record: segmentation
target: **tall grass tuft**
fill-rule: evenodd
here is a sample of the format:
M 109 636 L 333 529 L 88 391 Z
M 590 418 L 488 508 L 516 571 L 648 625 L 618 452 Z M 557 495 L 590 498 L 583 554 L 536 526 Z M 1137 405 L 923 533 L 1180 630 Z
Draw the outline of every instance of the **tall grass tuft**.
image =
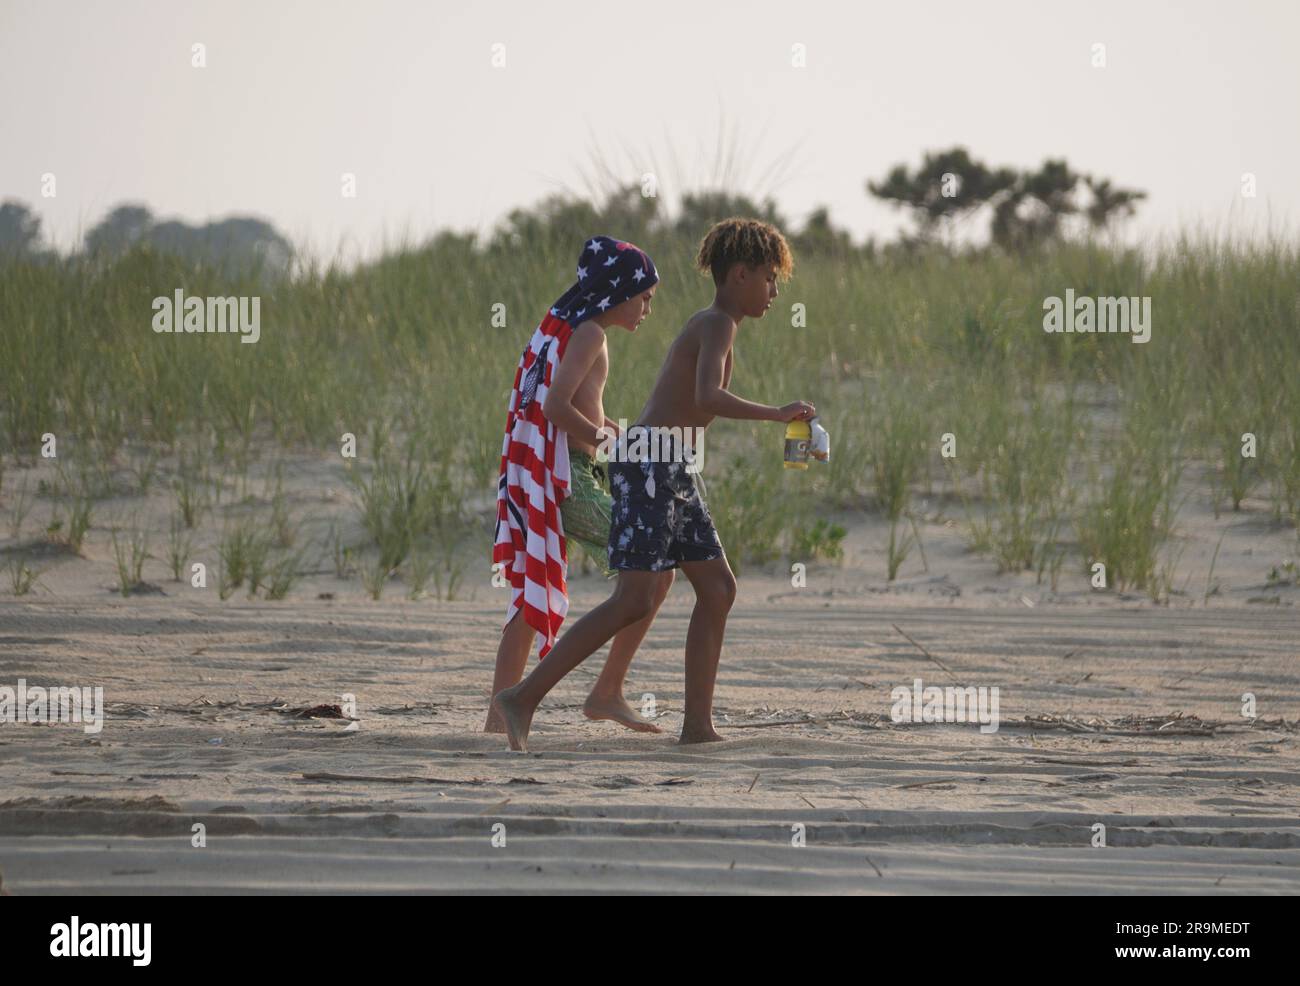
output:
M 1173 523 L 1177 510 L 1176 498 L 1177 470 L 1155 453 L 1144 456 L 1127 442 L 1120 449 L 1108 449 L 1090 484 L 1092 490 L 1075 523 L 1087 568 L 1099 561 L 1106 566 L 1108 583 L 1120 589 L 1131 588 L 1159 593 L 1172 584 L 1172 568 L 1161 568 L 1161 553 L 1173 530 Z
M 149 557 L 147 531 L 134 525 L 126 538 L 120 540 L 118 528 L 111 530 L 111 538 L 118 581 L 118 589 L 123 597 L 129 596 L 131 592 L 143 583 L 142 574 L 143 564 Z
M 224 601 L 248 579 L 252 577 L 255 565 L 260 565 L 259 559 L 264 559 L 268 548 L 262 542 L 262 534 L 251 521 L 245 520 L 228 526 L 224 529 L 218 545 L 219 569 L 219 597 Z
M 436 463 L 415 451 L 416 442 L 411 442 L 403 456 L 382 447 L 368 477 L 355 468 L 349 469 L 348 480 L 356 492 L 361 522 L 379 552 L 377 565 L 390 573 L 404 563 L 417 539 L 428 537 L 446 548 L 461 536 L 463 492 L 457 483 L 455 474 L 446 463 Z
M 185 524 L 179 515 L 173 513 L 169 526 L 169 535 L 167 553 L 167 559 L 174 581 L 181 581 L 183 571 L 193 550 L 193 537 L 187 533 Z
M 26 518 L 32 506 L 32 500 L 25 478 L 10 507 L 8 522 L 9 537 L 14 540 L 19 539 Z
M 1037 571 L 1040 582 L 1044 570 L 1057 568 L 1065 549 L 1058 543 L 1073 508 L 1074 494 L 1068 471 L 1077 442 L 1075 405 L 1069 396 L 1056 400 L 1037 393 L 1026 401 L 1001 399 L 989 394 L 990 405 L 969 454 L 978 465 L 978 483 L 983 504 L 982 513 L 976 513 L 963 493 L 971 545 L 992 555 L 1000 572 Z M 957 470 L 951 470 L 959 493 L 964 486 Z
M 29 566 L 26 558 L 20 555 L 13 555 L 8 559 L 6 566 L 13 595 L 22 596 L 29 594 L 38 580 L 40 573 Z

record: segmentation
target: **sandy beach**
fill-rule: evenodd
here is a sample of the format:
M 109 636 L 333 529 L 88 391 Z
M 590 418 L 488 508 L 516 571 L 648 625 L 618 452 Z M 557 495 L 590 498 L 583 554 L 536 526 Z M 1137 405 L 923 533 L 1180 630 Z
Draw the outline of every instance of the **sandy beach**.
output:
M 853 564 L 814 567 L 801 590 L 772 570 L 747 570 L 730 620 L 714 709 L 724 743 L 680 748 L 681 648 L 693 598 L 684 582 L 675 587 L 630 674 L 628 700 L 651 694 L 660 736 L 585 720 L 580 707 L 602 654 L 587 663 L 542 704 L 526 755 L 481 730 L 504 595 L 480 586 L 461 601 L 370 600 L 330 575 L 315 576 L 289 601 L 227 600 L 160 579 L 165 595 L 113 596 L 105 562 L 94 550 L 51 571 L 40 596 L 0 599 L 0 679 L 5 684 L 97 684 L 105 687 L 106 723 L 96 735 L 75 724 L 0 724 L 0 873 L 12 894 L 495 892 L 1285 894 L 1300 892 L 1300 693 L 1294 589 L 1271 590 L 1272 604 L 1248 603 L 1255 548 L 1222 551 L 1216 576 L 1229 587 L 1207 605 L 1186 597 L 1160 607 L 1140 597 L 1037 587 L 1032 575 L 995 577 L 937 522 L 929 532 L 929 567 L 887 584 Z M 1001 724 L 995 733 L 971 723 L 893 722 L 890 691 L 915 681 L 999 688 Z M 590 574 L 572 580 L 573 615 L 601 600 L 605 584 Z M 294 710 L 340 702 L 354 694 L 357 721 L 301 717 Z M 849 541 L 866 552 L 877 532 L 859 525 Z M 1257 718 L 1242 718 L 1244 692 L 1257 696 Z M 1237 537 L 1290 538 L 1248 528 Z M 200 822 L 207 845 L 191 845 Z

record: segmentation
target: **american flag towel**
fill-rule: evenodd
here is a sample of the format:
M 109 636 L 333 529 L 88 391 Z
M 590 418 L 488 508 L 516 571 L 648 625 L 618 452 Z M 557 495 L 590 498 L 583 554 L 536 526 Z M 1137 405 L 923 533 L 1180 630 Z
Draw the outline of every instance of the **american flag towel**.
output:
M 584 321 L 628 300 L 658 282 L 657 270 L 648 255 L 632 244 L 599 235 L 586 242 L 577 267 L 578 280 L 556 302 L 538 326 L 518 362 L 508 407 L 497 494 L 497 523 L 492 558 L 508 579 L 511 591 L 506 623 L 522 608 L 524 620 L 541 635 L 539 656 L 543 658 L 554 644 L 567 611 L 567 552 L 559 508 L 569 493 L 570 471 L 567 435 L 545 417 L 541 408 L 574 329 Z
M 544 656 L 554 642 L 568 607 L 566 591 L 567 553 L 558 508 L 568 494 L 570 475 L 567 436 L 543 415 L 541 407 L 573 329 L 563 320 L 549 314 L 535 331 L 518 364 L 511 396 L 498 485 L 498 509 L 493 561 L 501 563 L 512 590 L 506 623 L 522 608 L 525 621 L 543 636 L 540 656 Z

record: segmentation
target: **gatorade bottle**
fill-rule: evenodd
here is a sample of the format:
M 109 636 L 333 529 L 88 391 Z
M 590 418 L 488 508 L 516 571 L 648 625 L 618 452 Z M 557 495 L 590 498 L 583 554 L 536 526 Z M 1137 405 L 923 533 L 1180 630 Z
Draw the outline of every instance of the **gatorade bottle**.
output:
M 787 423 L 784 448 L 784 468 L 807 470 L 812 433 L 810 425 L 807 421 L 794 420 Z
M 821 426 L 818 416 L 813 416 L 809 422 L 812 437 L 809 452 L 810 457 L 822 462 L 829 462 L 830 456 L 830 441 L 828 432 Z

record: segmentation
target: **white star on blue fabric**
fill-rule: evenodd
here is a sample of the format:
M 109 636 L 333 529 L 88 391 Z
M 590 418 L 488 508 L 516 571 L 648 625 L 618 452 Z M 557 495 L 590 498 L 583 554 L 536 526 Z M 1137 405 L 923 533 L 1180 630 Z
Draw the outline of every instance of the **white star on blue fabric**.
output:
M 579 310 L 575 313 L 575 317 L 581 317 L 586 310 L 585 308 Z
M 586 268 L 579 266 L 577 269 L 577 275 L 580 280 L 586 278 L 587 274 Z
M 634 273 L 633 277 L 635 281 L 639 283 L 645 276 L 644 271 L 638 268 Z
M 611 287 L 617 287 L 621 278 L 614 278 L 611 282 Z
M 612 256 L 602 265 L 607 267 L 615 264 L 617 260 L 616 256 Z
M 610 302 L 610 298 L 608 296 L 598 303 L 598 307 L 603 311 L 609 307 Z
M 596 253 L 601 252 L 601 244 L 597 241 L 593 239 L 588 245 L 588 249 Z

